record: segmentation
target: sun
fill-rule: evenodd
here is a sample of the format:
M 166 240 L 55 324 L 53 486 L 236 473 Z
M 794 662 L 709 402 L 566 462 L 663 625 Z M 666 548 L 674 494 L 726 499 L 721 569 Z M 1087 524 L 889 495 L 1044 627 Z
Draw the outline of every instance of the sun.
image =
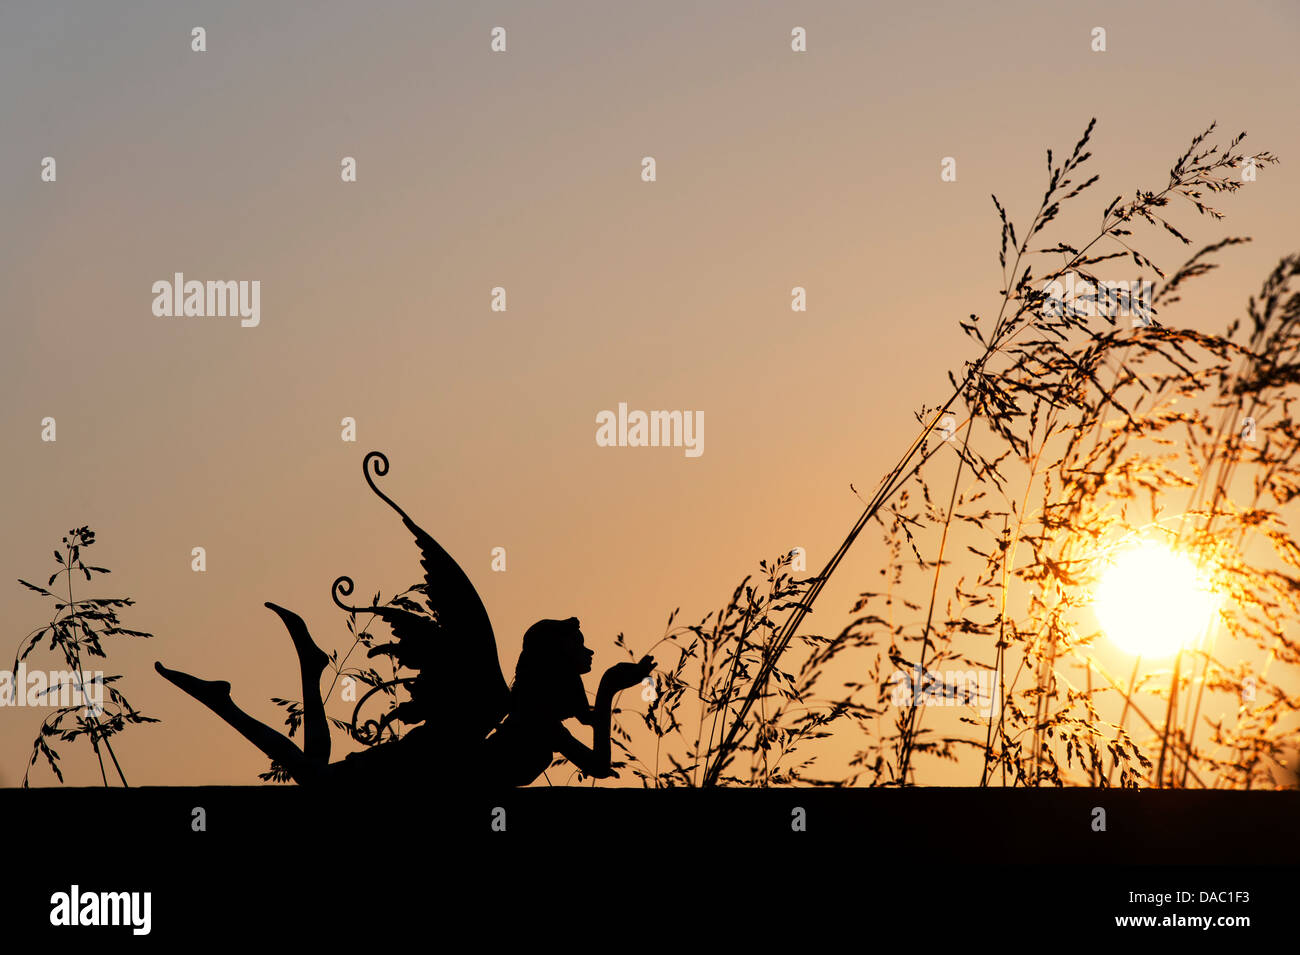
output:
M 1180 649 L 1194 644 L 1202 637 L 1215 612 L 1218 601 L 1209 584 L 1190 559 L 1159 544 L 1147 541 L 1122 550 L 1107 562 L 1094 598 L 1094 608 L 1103 629 L 1112 642 L 1130 654 L 1151 658 L 1170 656 Z

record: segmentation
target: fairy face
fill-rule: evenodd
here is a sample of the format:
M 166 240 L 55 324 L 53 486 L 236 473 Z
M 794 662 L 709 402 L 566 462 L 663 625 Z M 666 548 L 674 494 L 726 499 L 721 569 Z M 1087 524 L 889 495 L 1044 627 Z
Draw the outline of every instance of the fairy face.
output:
M 595 652 L 586 647 L 577 617 L 571 617 L 563 620 L 550 619 L 540 621 L 529 628 L 525 635 L 523 648 L 516 671 L 516 684 L 522 678 L 526 681 L 534 678 L 545 679 L 566 678 L 591 672 Z
M 570 655 L 575 669 L 579 674 L 591 672 L 593 665 L 594 651 L 586 647 L 581 631 L 575 628 L 570 649 Z

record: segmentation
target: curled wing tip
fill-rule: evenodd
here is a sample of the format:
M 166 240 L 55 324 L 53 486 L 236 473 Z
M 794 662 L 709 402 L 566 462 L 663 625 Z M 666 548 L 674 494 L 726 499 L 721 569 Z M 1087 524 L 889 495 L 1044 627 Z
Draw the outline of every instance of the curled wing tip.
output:
M 353 608 L 346 605 L 341 598 L 349 596 L 353 593 L 355 586 L 351 578 L 347 576 L 337 577 L 331 586 L 331 596 L 334 603 L 339 607 L 350 612 L 355 612 Z

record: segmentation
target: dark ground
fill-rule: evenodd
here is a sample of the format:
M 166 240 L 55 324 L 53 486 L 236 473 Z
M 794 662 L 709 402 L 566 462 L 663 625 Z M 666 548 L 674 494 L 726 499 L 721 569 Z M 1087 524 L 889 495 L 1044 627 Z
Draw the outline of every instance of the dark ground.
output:
M 650 940 L 708 931 L 762 930 L 767 941 L 786 936 L 810 943 L 836 925 L 865 942 L 878 930 L 934 941 L 933 932 L 961 934 L 945 944 L 968 945 L 1009 917 L 1019 927 L 1074 935 L 1136 933 L 1170 944 L 1189 931 L 1231 946 L 1295 932 L 1300 866 L 1300 792 L 947 789 L 646 791 L 633 789 L 537 788 L 447 799 L 430 793 L 314 793 L 291 786 L 177 788 L 0 790 L 10 882 L 0 907 L 6 940 L 41 931 L 133 945 L 182 934 L 254 939 L 258 925 L 277 936 L 309 929 L 312 937 L 395 932 L 441 938 L 460 925 L 485 942 L 510 934 L 598 933 L 609 946 L 628 931 Z M 154 926 L 149 939 L 134 938 L 126 928 L 49 928 L 50 895 L 76 883 L 85 891 L 151 890 Z M 1251 928 L 1115 928 L 1116 914 L 1249 914 Z M 1190 891 L 1195 901 L 1185 906 L 1132 904 L 1129 892 Z M 1249 896 L 1199 900 L 1200 892 L 1249 892 Z M 193 831 L 194 809 L 206 812 L 206 831 Z M 1105 809 L 1105 831 L 1093 830 L 1095 808 Z M 791 830 L 801 809 L 806 830 Z

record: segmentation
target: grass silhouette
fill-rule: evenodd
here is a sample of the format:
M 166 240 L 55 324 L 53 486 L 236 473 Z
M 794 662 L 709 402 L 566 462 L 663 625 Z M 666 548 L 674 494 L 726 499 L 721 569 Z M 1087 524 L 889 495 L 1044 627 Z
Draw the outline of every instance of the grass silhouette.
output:
M 23 780 L 23 787 L 28 788 L 32 768 L 42 756 L 59 781 L 63 782 L 59 755 L 50 741 L 72 742 L 84 736 L 90 744 L 98 762 L 104 787 L 109 785 L 103 754 L 107 752 L 124 787 L 128 783 L 110 740 L 131 724 L 159 722 L 138 712 L 115 685 L 121 675 L 86 674 L 85 665 L 95 657 L 107 659 L 103 640 L 113 636 L 148 638 L 152 634 L 122 627 L 117 612 L 134 604 L 131 598 L 76 597 L 73 580 L 91 581 L 94 576 L 110 573 L 107 568 L 86 564 L 82 554 L 96 542 L 93 530 L 83 526 L 69 531 L 53 554 L 59 567 L 43 586 L 19 579 L 22 586 L 55 601 L 55 613 L 49 623 L 28 633 L 18 646 L 10 673 L 17 674 L 20 666 L 48 637 L 47 650 L 60 653 L 67 670 L 54 672 L 39 694 L 43 701 L 58 704 L 43 718 Z M 14 692 L 27 692 L 26 687 L 14 687 Z M 49 589 L 58 585 L 60 593 Z
M 929 780 L 939 761 L 955 762 L 969 785 L 1190 786 L 1244 788 L 1273 785 L 1277 767 L 1292 759 L 1300 699 L 1292 694 L 1300 647 L 1284 630 L 1300 609 L 1300 551 L 1283 524 L 1283 510 L 1300 491 L 1299 428 L 1291 413 L 1300 369 L 1298 258 L 1284 258 L 1248 305 L 1247 317 L 1212 335 L 1158 319 L 1186 295 L 1190 281 L 1215 269 L 1215 255 L 1249 240 L 1231 235 L 1205 245 L 1169 275 L 1139 247 L 1139 231 L 1193 244 L 1175 211 L 1215 223 L 1224 216 L 1210 201 L 1235 192 L 1277 157 L 1242 151 L 1243 133 L 1216 145 L 1214 124 L 1193 139 L 1160 188 L 1115 197 L 1098 210 L 1100 224 L 1080 241 L 1055 237 L 1062 208 L 1079 205 L 1100 176 L 1086 174 L 1094 119 L 1065 159 L 1047 151 L 1047 186 L 1029 225 L 1019 230 L 996 195 L 1002 291 L 992 318 L 972 314 L 958 325 L 980 351 L 950 376 L 950 397 L 918 415 L 919 433 L 880 482 L 838 550 L 819 573 L 800 582 L 789 574 L 790 556 L 767 565 L 757 587 L 746 577 L 719 612 L 688 628 L 669 623 L 664 639 L 679 651 L 636 726 L 618 731 L 644 786 L 909 785 Z M 1139 656 L 1127 676 L 1109 673 L 1088 610 L 1105 557 L 1126 542 L 1155 535 L 1196 561 L 1224 600 L 1207 642 L 1178 652 L 1169 670 L 1146 668 Z M 847 625 L 834 638 L 801 634 L 806 615 L 860 534 L 874 521 L 883 528 L 890 557 L 883 590 L 862 593 Z M 997 674 L 990 717 L 977 719 L 943 672 Z M 890 697 L 890 666 L 933 678 L 929 696 L 957 706 L 897 705 Z M 855 753 L 838 772 L 827 771 L 817 739 L 855 740 Z M 1150 283 L 1150 297 L 1117 295 L 1106 290 L 1118 279 Z M 831 685 L 849 667 L 858 677 Z

